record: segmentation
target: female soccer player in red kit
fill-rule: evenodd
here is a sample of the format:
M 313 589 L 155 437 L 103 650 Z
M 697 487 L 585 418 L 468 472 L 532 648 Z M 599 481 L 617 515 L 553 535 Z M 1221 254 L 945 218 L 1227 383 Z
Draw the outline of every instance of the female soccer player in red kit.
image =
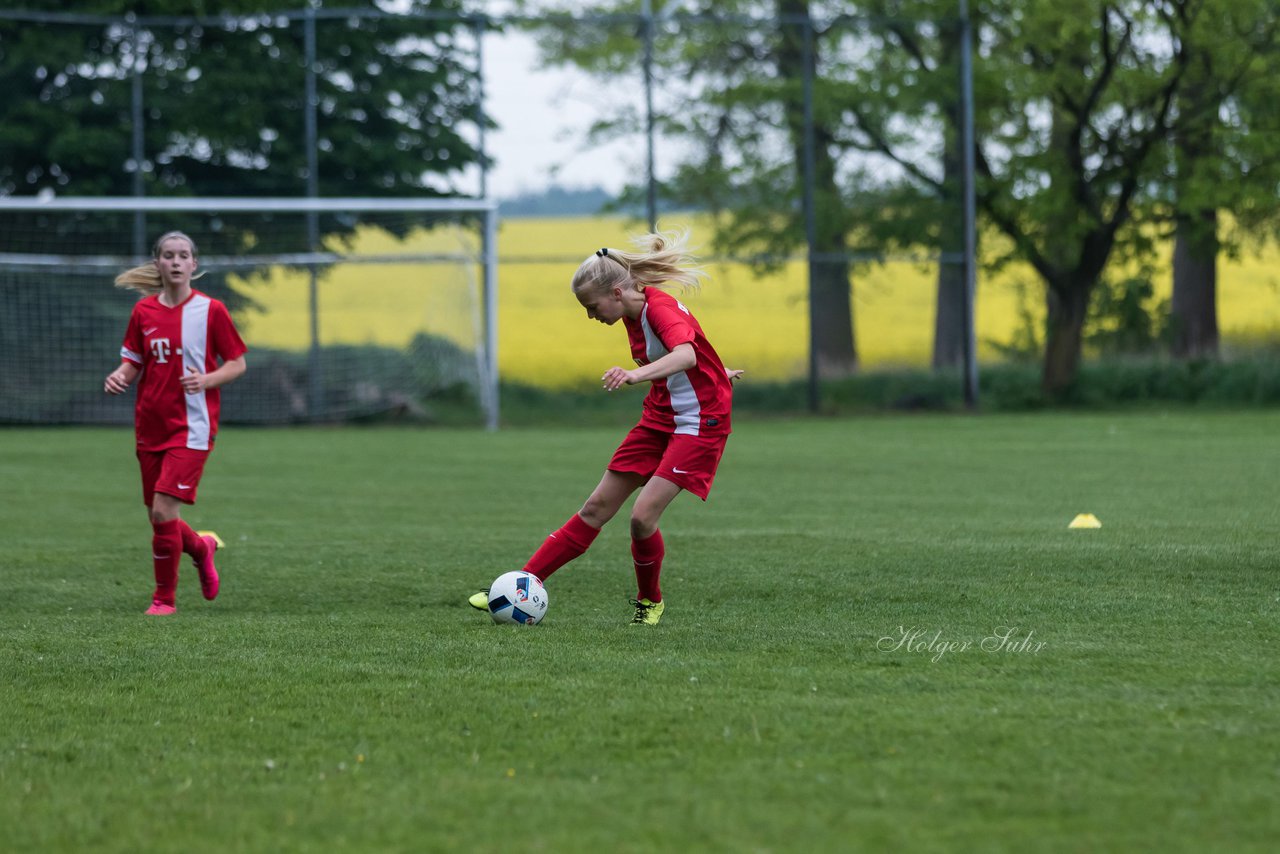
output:
M 637 368 L 610 367 L 601 377 L 605 391 L 643 382 L 651 384 L 638 425 L 632 429 L 615 452 L 602 479 L 580 510 L 545 540 L 523 569 L 545 581 L 554 571 L 583 553 L 632 493 L 640 491 L 631 511 L 632 554 L 638 588 L 632 624 L 657 625 L 665 608 L 659 581 L 665 550 L 658 524 L 663 511 L 683 489 L 706 500 L 731 429 L 732 383 L 743 371 L 727 371 L 698 323 L 685 306 L 662 288 L 674 285 L 696 288 L 702 275 L 685 249 L 686 234 L 651 234 L 637 239 L 638 253 L 601 248 L 580 265 L 572 280 L 572 291 L 590 318 L 610 326 L 622 320 Z M 469 603 L 478 609 L 487 609 L 487 593 L 470 596 Z
M 212 601 L 220 588 L 213 555 L 223 542 L 213 532 L 194 532 L 180 517 L 181 504 L 194 504 L 198 485 L 217 433 L 220 403 L 219 388 L 244 374 L 246 348 L 223 303 L 193 289 L 192 282 L 198 264 L 196 244 L 182 232 L 168 232 L 155 243 L 152 262 L 118 275 L 115 285 L 139 291 L 143 296 L 133 308 L 122 347 L 120 366 L 105 378 L 104 391 L 121 395 L 137 379 L 135 427 L 144 498 L 153 530 L 152 549 L 156 585 L 148 615 L 173 615 L 179 564 L 183 551 L 192 557 L 199 574 L 204 597 Z

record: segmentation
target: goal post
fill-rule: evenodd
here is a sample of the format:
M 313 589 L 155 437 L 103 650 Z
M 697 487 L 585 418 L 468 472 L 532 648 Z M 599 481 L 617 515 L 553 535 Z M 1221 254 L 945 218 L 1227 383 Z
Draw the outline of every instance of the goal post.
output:
M 129 423 L 132 408 L 117 399 L 104 400 L 100 379 L 114 366 L 134 296 L 111 287 L 116 273 L 149 260 L 151 244 L 165 231 L 182 230 L 197 243 L 201 274 L 194 286 L 226 302 L 250 349 L 250 373 L 225 390 L 224 419 L 244 423 L 306 423 L 403 418 L 456 423 L 479 419 L 491 431 L 499 423 L 497 303 L 497 201 L 486 199 L 270 198 L 0 197 L 0 423 Z

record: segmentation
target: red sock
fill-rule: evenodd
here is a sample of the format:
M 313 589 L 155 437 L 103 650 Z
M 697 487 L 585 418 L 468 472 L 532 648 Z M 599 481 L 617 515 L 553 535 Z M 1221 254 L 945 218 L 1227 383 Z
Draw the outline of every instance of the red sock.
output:
M 559 568 L 582 554 L 590 547 L 600 530 L 590 526 L 576 512 L 561 528 L 551 534 L 547 538 L 525 565 L 524 570 L 544 581 Z
M 664 542 L 659 530 L 655 530 L 651 536 L 642 540 L 633 539 L 631 547 L 638 586 L 638 599 L 647 599 L 651 602 L 657 603 L 662 600 L 659 578 L 665 553 Z
M 174 606 L 180 559 L 182 554 L 182 536 L 179 528 L 180 520 L 173 520 L 166 522 L 152 523 L 154 533 L 152 543 L 154 570 L 156 585 L 154 599 L 168 605 Z
M 183 552 L 192 557 L 201 559 L 206 555 L 207 544 L 184 520 L 176 520 L 181 538 Z

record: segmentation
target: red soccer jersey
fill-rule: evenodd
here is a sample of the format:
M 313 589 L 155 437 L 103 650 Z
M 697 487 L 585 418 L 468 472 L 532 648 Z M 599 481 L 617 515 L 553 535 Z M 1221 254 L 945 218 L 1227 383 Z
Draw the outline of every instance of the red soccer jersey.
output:
M 671 433 L 707 436 L 727 435 L 731 430 L 732 387 L 720 358 L 704 334 L 698 322 L 681 302 L 661 289 L 649 286 L 643 292 L 647 303 L 638 321 L 623 317 L 633 358 L 639 366 L 661 358 L 683 342 L 692 344 L 696 358 L 696 367 L 653 382 L 644 403 L 640 425 Z
M 241 356 L 247 349 L 236 329 L 224 303 L 194 290 L 189 298 L 176 307 L 166 307 L 155 295 L 140 300 L 133 309 L 121 350 L 121 357 L 143 370 L 137 382 L 135 417 L 137 444 L 140 450 L 156 451 L 179 447 L 201 450 L 209 450 L 217 433 L 220 404 L 219 389 L 187 395 L 179 380 L 190 366 L 205 374 L 217 368 L 219 359 L 225 362 Z

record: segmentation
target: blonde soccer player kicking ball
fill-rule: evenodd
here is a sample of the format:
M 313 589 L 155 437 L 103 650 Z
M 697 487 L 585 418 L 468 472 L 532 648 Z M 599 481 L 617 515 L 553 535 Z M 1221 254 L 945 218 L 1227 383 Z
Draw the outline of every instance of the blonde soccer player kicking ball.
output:
M 121 363 L 104 381 L 104 392 L 118 396 L 137 382 L 135 413 L 136 454 L 141 468 L 143 499 L 148 511 L 153 534 L 151 542 L 155 586 L 148 615 L 162 616 L 175 613 L 179 563 L 184 552 L 194 560 L 205 599 L 213 600 L 221 587 L 213 556 L 224 543 L 214 532 L 194 532 L 181 518 L 181 505 L 195 503 L 199 483 L 218 431 L 221 388 L 246 372 L 245 346 L 224 304 L 192 288 L 198 265 L 197 247 L 189 236 L 175 231 L 162 235 L 153 248 L 153 261 L 125 272 L 116 278 L 116 286 L 137 291 L 142 295 L 132 311 L 121 350 Z
M 678 494 L 686 490 L 706 501 L 731 430 L 732 384 L 743 372 L 727 370 L 693 315 L 667 288 L 696 288 L 704 275 L 686 250 L 687 234 L 652 234 L 636 239 L 638 252 L 601 248 L 581 264 L 572 279 L 571 290 L 590 318 L 610 326 L 622 321 L 637 368 L 610 367 L 602 376 L 603 388 L 610 393 L 627 385 L 650 383 L 639 423 L 629 432 L 612 457 L 601 480 L 580 510 L 548 537 L 523 567 L 542 581 L 587 550 L 601 530 L 634 492 L 640 491 L 630 512 L 631 550 L 637 585 L 632 624 L 657 626 L 666 608 L 659 580 L 666 551 L 658 520 Z M 487 611 L 487 590 L 469 597 L 471 606 Z

